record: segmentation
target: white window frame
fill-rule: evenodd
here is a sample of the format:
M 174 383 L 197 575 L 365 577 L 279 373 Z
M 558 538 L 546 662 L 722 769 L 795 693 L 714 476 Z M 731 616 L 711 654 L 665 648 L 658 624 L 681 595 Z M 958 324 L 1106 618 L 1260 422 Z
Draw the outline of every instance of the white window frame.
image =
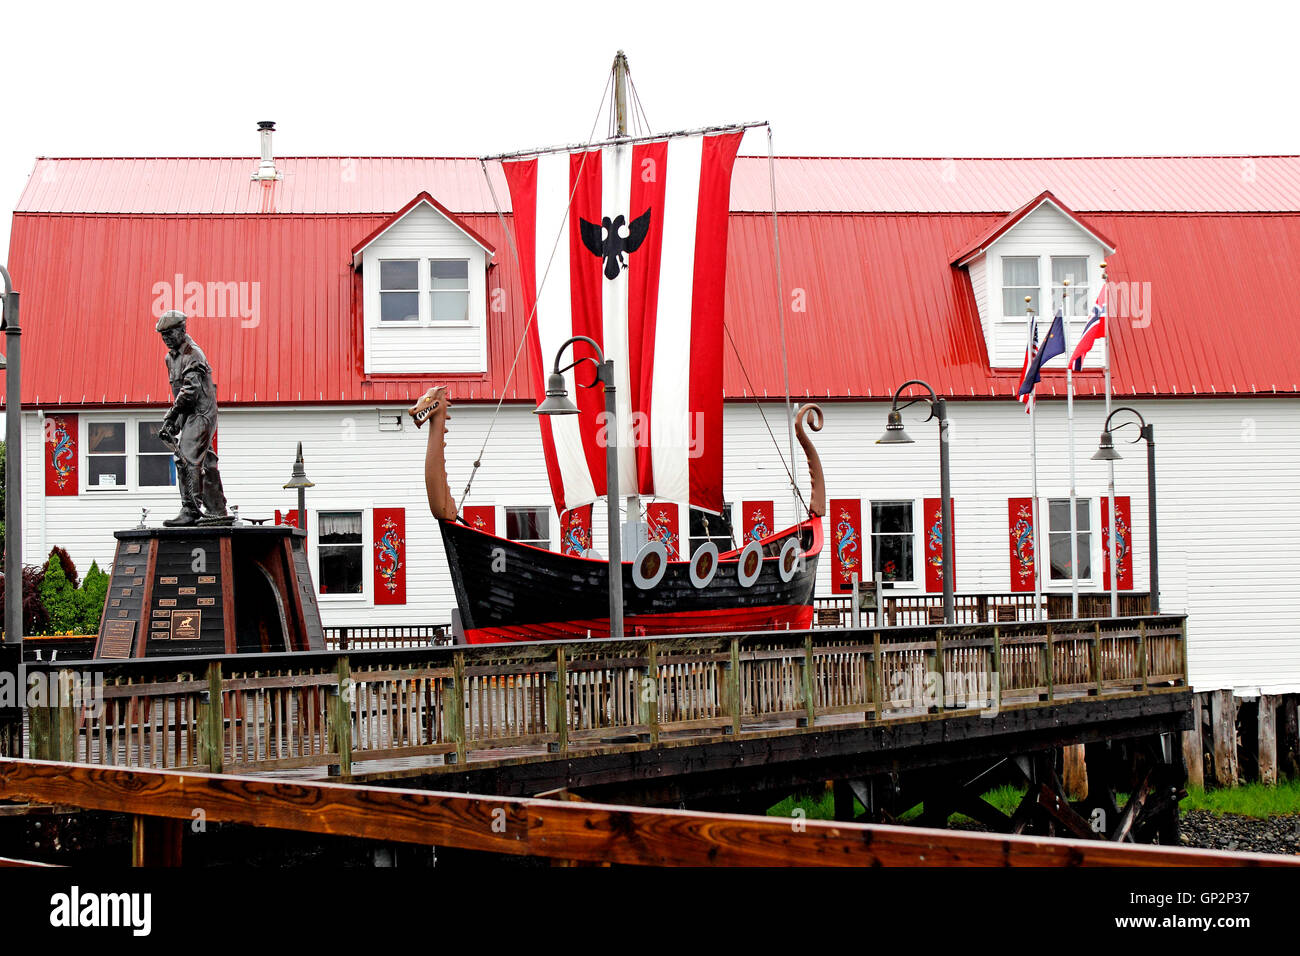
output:
M 537 547 L 543 550 L 553 550 L 558 520 L 553 518 L 553 508 L 548 504 L 537 504 L 524 503 L 501 506 L 500 520 L 500 537 L 528 546 Z M 523 511 L 524 510 L 546 513 L 547 519 L 547 531 L 548 537 L 545 543 L 541 544 L 541 539 L 516 539 L 510 537 L 508 524 L 510 511 Z
M 369 604 L 372 599 L 373 557 L 373 506 L 351 502 L 340 504 L 322 504 L 318 507 L 308 507 L 308 517 L 311 566 L 314 574 L 314 586 L 318 602 L 325 604 Z M 320 544 L 320 518 L 322 513 L 361 512 L 362 590 L 358 593 L 321 593 Z
M 84 479 L 79 483 L 83 493 L 122 493 L 175 497 L 177 485 L 142 485 L 140 479 L 139 424 L 161 421 L 165 415 L 165 410 L 145 414 L 92 414 L 82 419 L 78 453 L 78 464 Z M 124 450 L 122 454 L 126 460 L 124 484 L 108 486 L 89 483 L 89 461 L 93 456 L 89 451 L 89 428 L 96 424 L 122 424 L 125 431 Z
M 377 282 L 376 299 L 376 311 L 372 321 L 379 327 L 415 327 L 427 324 L 424 306 L 421 298 L 423 294 L 421 286 L 425 281 L 422 274 L 426 269 L 428 260 L 415 256 L 391 256 L 376 259 L 375 277 Z M 416 263 L 417 285 L 415 289 L 397 289 L 385 290 L 382 283 L 383 265 L 389 262 L 412 262 Z M 386 320 L 382 319 L 383 307 L 383 297 L 385 292 L 415 295 L 417 307 L 417 319 Z
M 466 327 L 472 324 L 473 297 L 472 292 L 472 260 L 467 256 L 443 256 L 427 257 L 421 260 L 422 280 L 427 279 L 429 286 L 421 306 L 428 308 L 428 326 L 437 328 L 458 327 Z M 464 264 L 466 273 L 464 289 L 433 289 L 433 264 L 437 262 L 459 262 Z M 435 294 L 451 292 L 463 293 L 465 300 L 465 319 L 434 319 L 433 301 Z
M 476 325 L 473 312 L 475 303 L 472 291 L 473 275 L 473 261 L 470 256 L 440 255 L 387 255 L 375 259 L 376 298 L 374 315 L 366 323 L 375 328 L 464 328 Z M 466 317 L 462 319 L 447 319 L 435 320 L 433 316 L 432 299 L 435 292 L 453 290 L 435 290 L 432 286 L 432 263 L 442 261 L 464 262 L 466 266 L 466 287 L 463 291 L 466 296 Z M 381 278 L 383 262 L 409 262 L 417 262 L 417 288 L 413 290 L 383 290 Z M 385 291 L 414 293 L 417 297 L 418 320 L 386 320 L 382 319 L 382 296 Z
M 1040 504 L 1039 515 L 1045 517 L 1046 539 L 1044 552 L 1046 573 L 1042 579 L 1048 589 L 1056 588 L 1071 589 L 1073 581 L 1077 580 L 1080 587 L 1099 586 L 1098 565 L 1100 527 L 1096 520 L 1096 509 L 1090 496 L 1076 495 L 1076 504 L 1084 506 L 1089 524 L 1087 529 L 1076 528 L 1076 532 L 1089 534 L 1087 553 L 1090 567 L 1090 576 L 1075 578 L 1053 578 L 1052 573 L 1051 544 L 1053 534 L 1069 536 L 1068 514 L 1069 494 L 1042 498 Z M 1063 528 L 1053 528 L 1051 521 L 1051 505 L 1054 501 L 1067 503 L 1067 522 Z
M 875 540 L 877 536 L 874 527 L 872 508 L 876 505 L 897 504 L 906 504 L 911 508 L 912 528 L 910 535 L 912 539 L 912 566 L 910 570 L 910 580 L 902 580 L 884 581 L 891 589 L 897 591 L 922 590 L 924 586 L 924 574 L 918 575 L 917 569 L 920 543 L 917 517 L 922 511 L 922 503 L 919 499 L 902 496 L 884 496 L 865 501 L 864 534 L 870 546 L 866 551 L 871 566 L 865 580 L 874 581 L 875 573 Z M 907 532 L 886 532 L 882 536 L 904 537 Z
M 1035 254 L 1006 254 L 997 256 L 998 268 L 997 300 L 999 313 L 1003 321 L 1026 321 L 1022 295 L 1019 299 L 1019 314 L 1007 315 L 1005 309 L 1005 292 L 1009 287 L 1006 281 L 1005 259 L 1037 259 L 1037 299 L 1040 317 L 1042 313 L 1043 293 L 1043 256 Z M 1032 286 L 1014 286 L 1017 290 L 1036 289 Z

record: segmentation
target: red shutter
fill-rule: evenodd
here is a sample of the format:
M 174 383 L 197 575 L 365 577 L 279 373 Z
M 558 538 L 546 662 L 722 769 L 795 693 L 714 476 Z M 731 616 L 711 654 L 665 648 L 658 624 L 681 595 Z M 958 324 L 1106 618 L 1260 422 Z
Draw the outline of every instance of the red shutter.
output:
M 861 499 L 832 499 L 829 504 L 829 522 L 832 532 L 834 550 L 832 554 L 832 593 L 852 593 L 852 575 L 856 573 L 861 581 L 870 576 L 863 567 L 864 548 L 862 538 Z
M 1033 532 L 1033 516 L 1032 499 L 1028 497 L 1008 498 L 1008 518 L 1010 565 L 1010 589 L 1014 592 L 1033 592 L 1035 588 L 1035 562 Z
M 592 547 L 592 505 L 589 504 L 565 511 L 561 515 L 561 553 L 565 555 L 579 556 Z
M 1129 496 L 1116 496 L 1115 523 L 1118 544 L 1117 564 L 1119 572 L 1118 590 L 1133 590 L 1132 553 L 1132 539 Z M 1107 496 L 1102 496 L 1101 501 L 1103 584 L 1103 590 L 1109 591 L 1111 586 L 1110 563 L 1110 520 Z
M 925 543 L 924 551 L 925 563 L 925 584 L 927 592 L 943 592 L 943 529 L 941 498 L 925 498 L 923 512 Z M 955 529 L 953 542 L 954 564 L 954 590 L 956 589 L 955 564 Z M 954 525 L 955 527 L 955 507 L 950 499 Z
M 496 535 L 495 521 L 496 506 L 466 506 L 462 508 L 462 517 L 468 526 L 487 534 Z
M 44 450 L 45 468 L 45 495 L 50 496 L 74 496 L 78 494 L 79 479 L 78 470 L 79 451 L 78 444 L 78 416 L 74 414 L 64 415 L 48 415 L 45 420 Z
M 656 502 L 647 507 L 648 532 L 650 539 L 662 542 L 667 550 L 668 560 L 673 561 L 684 560 L 681 550 L 681 541 L 679 527 L 679 508 L 677 504 Z
M 773 501 L 748 501 L 742 502 L 742 512 L 744 539 L 744 543 L 761 540 L 768 537 L 773 533 L 774 517 L 774 510 Z
M 374 604 L 379 605 L 406 604 L 406 574 L 407 552 L 404 539 L 404 508 L 373 508 L 374 579 Z

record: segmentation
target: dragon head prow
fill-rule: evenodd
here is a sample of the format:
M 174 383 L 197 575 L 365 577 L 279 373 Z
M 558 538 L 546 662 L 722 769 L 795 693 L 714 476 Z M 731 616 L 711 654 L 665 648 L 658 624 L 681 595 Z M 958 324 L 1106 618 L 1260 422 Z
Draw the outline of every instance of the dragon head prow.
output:
M 450 408 L 447 388 L 443 386 L 434 386 L 427 391 L 408 411 L 418 428 L 431 419 L 434 423 L 428 434 L 425 463 L 425 480 L 427 497 L 431 513 L 437 518 L 449 521 L 455 520 L 458 510 L 448 484 L 445 454 L 445 439 Z
M 823 410 L 816 403 L 809 403 L 800 407 L 795 414 L 795 429 L 798 440 L 806 455 L 809 470 L 811 486 L 811 499 L 809 503 L 809 512 L 811 517 L 820 517 L 826 513 L 826 501 L 824 475 L 820 458 L 805 430 L 805 418 L 808 426 L 815 431 L 820 431 L 824 422 Z
M 408 413 L 412 418 L 418 429 L 430 418 L 449 407 L 447 386 L 432 386 L 413 406 L 408 409 Z

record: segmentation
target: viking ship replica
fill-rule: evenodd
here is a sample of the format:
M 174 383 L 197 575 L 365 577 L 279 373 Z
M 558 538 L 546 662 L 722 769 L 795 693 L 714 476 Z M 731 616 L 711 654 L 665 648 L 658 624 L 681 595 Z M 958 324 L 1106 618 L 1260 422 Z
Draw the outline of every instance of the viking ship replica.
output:
M 819 406 L 802 405 L 790 423 L 807 458 L 811 489 L 803 521 L 721 552 L 711 540 L 690 553 L 641 499 L 680 503 L 708 515 L 723 512 L 723 315 L 731 173 L 742 136 L 748 124 L 656 136 L 627 135 L 627 62 L 620 51 L 611 74 L 616 122 L 613 138 L 580 146 L 530 151 L 499 157 L 511 197 L 516 262 L 529 314 L 525 333 L 537 394 L 547 393 L 538 418 L 551 491 L 560 515 L 590 514 L 593 501 L 606 498 L 611 529 L 618 529 L 620 493 L 625 493 L 632 547 L 620 554 L 619 531 L 610 535 L 610 556 L 580 546 L 560 554 L 490 534 L 465 521 L 448 485 L 444 446 L 450 406 L 445 388 L 432 388 L 408 410 L 418 428 L 429 424 L 424 475 L 430 509 L 438 519 L 465 639 L 470 643 L 810 627 L 825 494 L 820 460 L 805 430 L 822 428 Z M 598 372 L 593 382 L 579 374 L 589 362 Z M 562 353 L 570 346 L 575 360 L 562 368 Z

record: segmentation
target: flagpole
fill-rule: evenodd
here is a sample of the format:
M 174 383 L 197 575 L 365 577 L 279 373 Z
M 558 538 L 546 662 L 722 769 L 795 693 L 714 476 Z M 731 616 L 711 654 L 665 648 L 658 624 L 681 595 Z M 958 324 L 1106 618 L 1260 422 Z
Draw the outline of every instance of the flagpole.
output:
M 1042 586 L 1040 577 L 1041 553 L 1039 545 L 1038 492 L 1036 442 L 1036 391 L 1031 389 L 1028 400 L 1031 426 L 1031 504 L 1032 544 L 1034 559 L 1034 620 L 1042 619 Z M 1025 296 L 1028 332 L 1031 343 L 1033 339 L 1034 311 L 1029 307 L 1030 297 Z
M 1073 363 L 1067 362 L 1067 435 L 1069 468 L 1070 546 L 1071 595 L 1072 599 L 1072 618 L 1078 619 L 1078 572 L 1077 503 L 1075 453 L 1073 425 Z M 1062 309 L 1063 316 L 1062 327 L 1062 335 L 1065 340 L 1066 354 L 1070 353 L 1067 329 L 1069 319 L 1063 315 L 1068 310 L 1069 278 L 1063 279 Z
M 1108 505 L 1109 545 L 1107 557 L 1110 570 L 1110 610 L 1112 619 L 1118 616 L 1117 588 L 1118 584 L 1118 545 L 1116 536 L 1115 465 L 1114 460 L 1108 460 Z M 1103 362 L 1104 366 L 1105 413 L 1108 419 L 1111 409 L 1111 395 L 1112 391 L 1110 349 L 1112 331 L 1109 310 L 1109 298 L 1106 273 L 1107 264 L 1103 261 L 1100 265 L 1103 291 L 1106 295 L 1105 301 Z

